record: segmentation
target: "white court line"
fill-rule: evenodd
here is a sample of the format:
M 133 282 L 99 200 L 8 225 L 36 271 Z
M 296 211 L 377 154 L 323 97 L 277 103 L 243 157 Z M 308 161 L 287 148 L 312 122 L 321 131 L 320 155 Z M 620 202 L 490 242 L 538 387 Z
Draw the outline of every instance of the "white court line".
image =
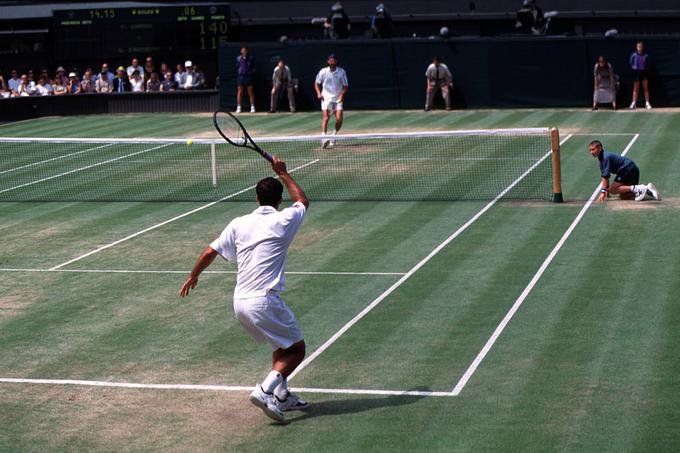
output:
M 16 268 L 0 268 L 0 272 L 37 273 L 54 273 L 108 273 L 131 274 L 187 274 L 188 270 L 137 270 L 115 269 L 42 269 Z M 401 276 L 406 274 L 402 272 L 354 272 L 331 271 L 286 271 L 286 275 L 319 275 L 342 276 Z M 201 274 L 236 274 L 236 270 L 226 270 L 222 271 L 214 270 L 205 270 Z
M 104 161 L 94 164 L 72 170 L 48 177 L 37 180 L 2 190 L 0 190 L 0 193 L 3 193 L 21 188 L 35 184 L 82 171 L 102 165 L 137 155 L 155 150 L 170 145 L 166 144 L 122 156 Z
M 93 148 L 89 148 L 84 150 L 71 153 L 33 163 L 17 167 L 2 171 L 0 171 L 0 174 L 16 171 L 26 168 L 39 165 L 57 160 L 62 159 L 83 153 L 92 151 L 114 145 L 112 144 L 106 144 L 98 146 Z
M 127 236 L 123 238 L 98 248 L 65 262 L 50 268 L 49 270 L 53 271 L 92 255 L 126 241 L 170 223 L 195 213 L 201 211 L 218 203 L 237 196 L 256 187 L 256 184 L 209 203 L 187 212 Z M 315 159 L 315 160 L 294 168 L 289 172 L 293 172 L 313 164 L 319 161 L 319 159 Z
M 172 390 L 188 390 L 242 392 L 251 392 L 253 387 L 247 386 L 206 385 L 186 384 L 153 384 L 118 382 L 62 379 L 35 379 L 13 378 L 0 378 L 0 383 L 15 384 L 71 385 L 117 388 L 151 389 Z M 341 394 L 396 396 L 425 396 L 448 397 L 452 396 L 450 392 L 421 391 L 417 390 L 391 390 L 369 389 L 346 389 L 324 388 L 290 387 L 293 391 L 305 393 Z
M 401 278 L 380 295 L 339 330 L 322 345 L 304 360 L 289 376 L 288 380 L 292 379 L 330 346 L 348 330 L 399 287 L 452 241 L 461 234 L 476 221 L 507 193 L 513 188 L 532 171 L 552 154 L 550 150 L 519 177 L 500 193 L 490 202 L 469 220 L 434 249 L 424 258 L 414 266 Z M 573 136 L 569 135 L 560 142 L 560 146 Z
M 600 184 L 598 184 L 591 196 L 556 245 L 542 264 L 527 286 L 516 300 L 512 306 L 486 343 L 451 392 L 453 396 L 459 395 L 468 381 L 480 364 L 503 331 L 515 313 L 522 304 L 571 234 L 595 200 L 600 190 Z M 636 133 L 622 153 L 625 156 L 640 135 Z

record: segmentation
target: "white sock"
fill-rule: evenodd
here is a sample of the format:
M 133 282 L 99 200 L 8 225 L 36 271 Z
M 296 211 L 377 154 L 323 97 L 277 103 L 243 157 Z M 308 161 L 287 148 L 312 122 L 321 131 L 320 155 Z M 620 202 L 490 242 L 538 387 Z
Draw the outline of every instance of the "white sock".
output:
M 286 378 L 282 378 L 282 380 L 280 384 L 276 387 L 274 391 L 274 395 L 281 401 L 285 400 L 287 398 L 288 394 L 288 387 L 287 380 Z
M 261 385 L 262 390 L 268 394 L 272 394 L 275 388 L 280 384 L 284 377 L 278 372 L 273 369 L 267 376 Z
M 334 129 L 332 133 L 332 135 L 336 135 L 337 132 L 338 131 Z

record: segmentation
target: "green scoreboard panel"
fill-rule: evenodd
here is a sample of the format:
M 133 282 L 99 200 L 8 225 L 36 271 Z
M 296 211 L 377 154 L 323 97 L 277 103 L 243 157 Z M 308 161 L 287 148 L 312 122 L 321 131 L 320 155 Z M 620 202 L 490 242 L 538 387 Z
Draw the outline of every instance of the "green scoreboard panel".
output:
M 228 40 L 230 24 L 230 4 L 200 4 L 184 6 L 170 6 L 54 10 L 54 53 L 56 59 L 76 59 L 113 57 L 121 55 L 137 55 L 141 59 L 144 55 L 165 54 L 173 54 L 189 58 L 216 52 L 220 42 Z

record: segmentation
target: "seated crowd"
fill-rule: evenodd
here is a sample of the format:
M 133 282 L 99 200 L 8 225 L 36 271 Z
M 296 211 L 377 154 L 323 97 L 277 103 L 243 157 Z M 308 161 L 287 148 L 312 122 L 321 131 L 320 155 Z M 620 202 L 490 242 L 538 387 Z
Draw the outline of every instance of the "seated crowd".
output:
M 42 69 L 36 80 L 33 70 L 29 70 L 19 77 L 19 73 L 15 68 L 11 72 L 11 78 L 6 80 L 0 73 L 0 97 L 5 98 L 12 97 L 58 95 L 90 93 L 149 92 L 168 92 L 182 90 L 193 90 L 206 88 L 205 75 L 197 65 L 188 60 L 183 64 L 177 64 L 174 72 L 166 63 L 162 63 L 157 71 L 152 57 L 147 57 L 144 66 L 140 66 L 137 58 L 133 58 L 130 65 L 126 67 L 120 66 L 112 72 L 107 63 L 103 63 L 100 71 L 96 73 L 88 66 L 80 75 L 75 68 L 67 74 L 66 70 L 60 65 L 52 78 L 46 69 Z

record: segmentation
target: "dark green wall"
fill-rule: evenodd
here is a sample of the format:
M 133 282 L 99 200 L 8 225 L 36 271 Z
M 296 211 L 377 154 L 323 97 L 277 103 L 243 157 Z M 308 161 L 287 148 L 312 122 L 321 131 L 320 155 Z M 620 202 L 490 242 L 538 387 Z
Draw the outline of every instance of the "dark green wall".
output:
M 454 103 L 458 108 L 505 107 L 588 107 L 592 98 L 592 69 L 599 54 L 608 58 L 621 78 L 620 107 L 629 102 L 632 83 L 628 60 L 636 42 L 634 38 L 617 39 L 564 37 L 509 38 L 433 40 L 421 39 L 325 41 L 296 42 L 287 44 L 259 43 L 248 46 L 256 62 L 256 105 L 259 111 L 268 110 L 271 74 L 278 58 L 282 57 L 291 68 L 294 77 L 300 79 L 299 91 L 296 97 L 300 109 L 319 109 L 313 86 L 315 75 L 325 64 L 328 53 L 336 53 L 340 66 L 347 70 L 350 88 L 344 107 L 351 109 L 423 108 L 425 100 L 425 70 L 434 55 L 439 55 L 452 71 L 455 85 Z M 652 63 L 651 89 L 652 103 L 656 106 L 680 105 L 680 40 L 667 38 L 644 40 Z M 241 49 L 239 44 L 225 44 L 220 50 L 221 106 L 232 109 L 236 103 L 236 57 Z

